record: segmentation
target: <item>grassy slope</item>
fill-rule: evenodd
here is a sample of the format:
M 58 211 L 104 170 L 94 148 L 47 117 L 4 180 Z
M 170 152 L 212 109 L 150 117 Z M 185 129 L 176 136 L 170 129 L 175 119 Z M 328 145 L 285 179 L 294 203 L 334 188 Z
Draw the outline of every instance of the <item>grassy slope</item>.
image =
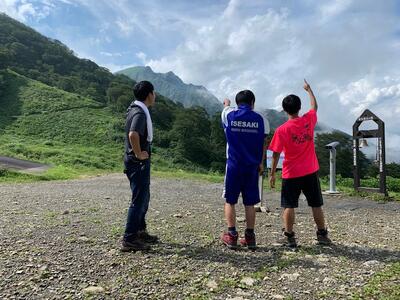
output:
M 119 138 L 117 128 L 119 119 L 108 109 L 103 107 L 95 101 L 45 85 L 12 72 L 8 71 L 6 77 L 8 85 L 3 97 L 0 98 L 0 154 L 47 163 L 56 166 L 43 176 L 54 174 L 48 179 L 76 177 L 79 173 L 90 174 L 121 170 L 122 143 L 114 141 Z
M 54 167 L 42 175 L 31 175 L 8 171 L 0 171 L 0 182 L 22 182 L 42 180 L 67 179 L 83 176 L 122 171 L 123 140 L 120 129 L 124 122 L 124 116 L 117 116 L 99 103 L 76 94 L 66 92 L 20 75 L 8 70 L 6 77 L 8 85 L 3 97 L 0 97 L 0 155 L 8 156 L 50 164 Z M 221 180 L 221 175 L 215 174 L 196 174 L 181 170 L 163 157 L 168 157 L 168 149 L 155 149 L 152 158 L 155 174 L 159 176 L 201 179 L 214 181 Z

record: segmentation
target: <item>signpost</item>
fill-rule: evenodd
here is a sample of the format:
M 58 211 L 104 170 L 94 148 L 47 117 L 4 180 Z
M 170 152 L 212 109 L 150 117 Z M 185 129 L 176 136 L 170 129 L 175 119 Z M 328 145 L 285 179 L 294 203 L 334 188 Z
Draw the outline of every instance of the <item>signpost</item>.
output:
M 385 129 L 384 122 L 369 110 L 367 108 L 362 114 L 356 121 L 353 126 L 353 162 L 354 184 L 354 190 L 359 191 L 376 192 L 384 194 L 386 196 L 388 195 L 386 183 L 386 172 L 385 137 Z M 363 141 L 368 138 L 377 138 L 378 142 L 377 149 L 377 160 L 379 168 L 380 185 L 379 188 L 373 188 L 361 187 L 359 157 L 360 140 L 362 139 Z M 370 120 L 375 122 L 378 126 L 378 128 L 373 130 L 360 130 L 359 128 L 361 124 L 365 121 L 370 121 Z

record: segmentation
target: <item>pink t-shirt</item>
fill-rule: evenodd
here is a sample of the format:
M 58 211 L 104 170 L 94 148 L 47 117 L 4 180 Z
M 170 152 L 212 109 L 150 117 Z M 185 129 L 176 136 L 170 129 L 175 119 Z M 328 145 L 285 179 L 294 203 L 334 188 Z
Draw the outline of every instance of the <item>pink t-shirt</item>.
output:
M 315 110 L 311 110 L 301 117 L 289 120 L 276 129 L 272 140 L 269 146 L 269 150 L 280 153 L 284 151 L 285 158 L 283 162 L 282 178 L 286 179 L 299 177 L 314 173 L 319 170 L 319 166 L 315 150 L 314 139 L 314 129 L 317 122 L 317 115 Z

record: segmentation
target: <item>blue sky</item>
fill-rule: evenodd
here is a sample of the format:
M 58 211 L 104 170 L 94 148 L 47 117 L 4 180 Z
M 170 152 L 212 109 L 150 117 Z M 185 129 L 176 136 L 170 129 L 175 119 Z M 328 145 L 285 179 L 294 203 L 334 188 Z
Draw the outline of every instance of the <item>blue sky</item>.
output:
M 241 89 L 250 88 L 256 93 L 257 107 L 279 108 L 282 97 L 289 93 L 299 94 L 304 100 L 306 95 L 302 89 L 302 79 L 306 77 L 313 87 L 320 101 L 319 117 L 321 121 L 333 127 L 349 132 L 355 119 L 365 108 L 369 108 L 385 121 L 388 135 L 387 141 L 391 149 L 400 148 L 400 33 L 400 0 L 377 1 L 373 0 L 258 0 L 150 1 L 62 0 L 55 1 L 45 0 L 0 0 L 0 10 L 34 28 L 45 35 L 60 40 L 81 57 L 88 58 L 113 71 L 136 65 L 148 65 L 158 72 L 173 71 L 186 82 L 204 85 L 219 98 L 232 97 Z M 400 153 L 393 150 L 390 155 L 400 157 Z

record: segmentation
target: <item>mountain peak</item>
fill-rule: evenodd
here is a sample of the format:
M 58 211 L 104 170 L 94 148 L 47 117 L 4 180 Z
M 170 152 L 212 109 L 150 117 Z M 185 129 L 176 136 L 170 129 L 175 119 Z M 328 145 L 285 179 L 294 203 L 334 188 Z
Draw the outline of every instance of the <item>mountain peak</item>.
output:
M 205 108 L 208 113 L 212 114 L 221 109 L 222 109 L 222 105 L 215 96 L 204 87 L 191 84 L 186 84 L 172 71 L 164 73 L 157 73 L 152 71 L 150 67 L 139 66 L 122 70 L 116 73 L 123 74 L 135 80 L 136 81 L 147 80 L 153 83 L 155 89 L 165 96 L 176 102 L 182 103 L 185 107 L 200 106 Z

